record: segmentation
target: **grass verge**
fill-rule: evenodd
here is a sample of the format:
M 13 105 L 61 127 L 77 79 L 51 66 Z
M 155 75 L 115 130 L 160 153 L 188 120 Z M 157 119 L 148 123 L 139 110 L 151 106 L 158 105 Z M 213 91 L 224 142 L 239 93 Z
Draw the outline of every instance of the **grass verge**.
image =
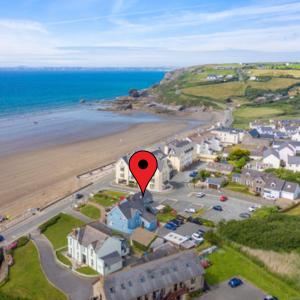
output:
M 101 215 L 101 211 L 96 207 L 92 205 L 86 204 L 88 205 L 82 205 L 84 206 L 80 207 L 80 212 L 86 216 L 92 219 L 96 220 L 100 219 Z
M 83 267 L 76 269 L 77 272 L 85 275 L 99 275 L 99 273 L 91 268 L 87 266 L 86 266 L 84 267 Z
M 2 292 L 13 297 L 20 297 L 28 299 L 42 300 L 46 299 L 51 300 L 66 300 L 67 298 L 65 295 L 50 284 L 45 277 L 43 272 L 41 268 L 38 254 L 37 250 L 32 242 L 28 242 L 26 245 L 18 248 L 14 251 L 14 259 L 15 263 L 10 269 L 8 282 L 1 288 L 1 292 Z
M 85 224 L 84 222 L 71 216 L 66 214 L 60 213 L 55 223 L 48 227 L 47 228 L 43 233 L 48 239 L 52 244 L 54 249 L 58 249 L 62 248 L 67 245 L 67 236 L 71 231 L 72 229 L 76 227 L 80 227 Z

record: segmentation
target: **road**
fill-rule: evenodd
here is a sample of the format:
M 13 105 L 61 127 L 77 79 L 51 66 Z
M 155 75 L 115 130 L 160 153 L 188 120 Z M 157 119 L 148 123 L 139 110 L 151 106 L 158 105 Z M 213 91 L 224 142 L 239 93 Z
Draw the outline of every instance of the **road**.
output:
M 55 260 L 51 244 L 50 243 L 45 236 L 38 234 L 32 234 L 32 238 L 39 251 L 40 258 L 42 267 L 45 274 L 50 282 L 61 290 L 66 294 L 67 294 L 70 300 L 87 300 L 91 298 L 92 284 L 96 280 L 94 279 L 82 278 L 78 276 L 75 276 L 73 272 L 62 267 L 57 264 Z
M 215 221 L 235 219 L 239 219 L 239 214 L 243 212 L 247 212 L 249 207 L 254 204 L 246 198 L 229 197 L 228 201 L 220 203 L 219 198 L 219 193 L 214 190 L 204 190 L 197 188 L 190 187 L 188 183 L 190 179 L 189 174 L 191 170 L 177 174 L 172 180 L 171 183 L 174 188 L 167 192 L 157 193 L 153 193 L 154 205 L 165 204 L 169 204 L 180 213 L 184 211 L 185 208 L 199 208 L 204 207 L 206 211 L 202 217 Z M 56 203 L 42 211 L 3 231 L 1 233 L 5 238 L 5 244 L 9 243 L 20 237 L 29 233 L 43 223 L 61 212 L 70 212 L 70 208 L 75 200 L 75 195 L 72 195 Z M 91 196 L 89 195 L 104 189 L 114 189 L 120 191 L 135 191 L 129 188 L 117 185 L 113 183 L 114 177 L 114 173 L 112 169 L 110 172 L 106 172 L 104 176 L 89 186 L 81 190 L 80 193 L 83 194 L 83 199 L 86 200 Z M 223 212 L 217 212 L 211 209 L 215 204 L 221 204 L 223 208 Z M 204 191 L 207 195 L 200 199 L 196 197 L 195 193 L 199 191 Z M 205 167 L 205 164 L 201 164 L 194 166 L 194 170 Z M 268 204 L 266 201 L 260 204 Z

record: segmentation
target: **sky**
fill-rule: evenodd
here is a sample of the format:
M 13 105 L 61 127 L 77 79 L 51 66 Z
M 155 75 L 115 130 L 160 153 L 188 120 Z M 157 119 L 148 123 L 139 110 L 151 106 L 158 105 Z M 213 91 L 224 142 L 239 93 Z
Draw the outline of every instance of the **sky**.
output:
M 0 0 L 0 67 L 30 66 L 35 67 L 177 67 L 209 63 L 241 62 L 276 61 L 300 61 L 300 1 L 278 0 L 258 0 L 252 1 L 234 0 L 168 0 L 13 0 Z

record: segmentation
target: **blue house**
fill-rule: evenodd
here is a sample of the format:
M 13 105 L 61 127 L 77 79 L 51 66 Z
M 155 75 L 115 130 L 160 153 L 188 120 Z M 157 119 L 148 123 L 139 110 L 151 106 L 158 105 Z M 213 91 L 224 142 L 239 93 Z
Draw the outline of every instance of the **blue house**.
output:
M 107 215 L 107 226 L 111 228 L 125 233 L 130 234 L 138 227 L 142 227 L 150 231 L 156 230 L 157 226 L 157 220 L 150 203 L 153 201 L 150 193 L 145 193 L 144 198 L 140 192 L 123 200 L 110 211 Z

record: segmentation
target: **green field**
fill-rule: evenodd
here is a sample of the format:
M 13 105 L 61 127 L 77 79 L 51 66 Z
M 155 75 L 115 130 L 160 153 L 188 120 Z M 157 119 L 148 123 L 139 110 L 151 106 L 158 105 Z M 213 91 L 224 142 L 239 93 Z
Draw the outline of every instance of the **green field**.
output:
M 47 281 L 41 268 L 39 259 L 38 252 L 33 243 L 29 241 L 25 246 L 18 248 L 14 251 L 14 256 L 15 264 L 11 267 L 9 275 L 9 281 L 5 285 L 0 288 L 1 292 L 13 296 L 18 296 L 22 298 L 32 299 L 37 300 L 42 300 L 46 299 L 51 300 L 66 300 L 67 298 L 64 294 L 55 288 Z
M 59 249 L 67 245 L 67 236 L 71 231 L 73 228 L 80 227 L 85 224 L 84 223 L 84 222 L 69 215 L 61 213 L 59 218 L 56 223 L 50 226 L 43 232 L 44 234 L 52 244 L 54 249 Z
M 273 294 L 281 300 L 290 300 L 300 296 L 300 292 L 291 287 L 285 282 L 269 272 L 262 267 L 255 263 L 245 255 L 232 248 L 225 246 L 224 248 L 210 255 L 209 258 L 213 265 L 207 269 L 205 277 L 209 285 L 213 285 L 227 280 L 235 276 L 240 276 L 247 280 L 262 290 L 267 294 Z
M 88 204 L 81 207 L 80 208 L 80 212 L 86 216 L 92 219 L 96 220 L 100 219 L 101 213 L 101 212 L 97 207 Z
M 107 190 L 103 191 L 101 191 L 95 195 L 93 196 L 92 201 L 102 206 L 107 207 L 111 206 L 117 203 L 120 199 L 120 197 L 127 196 L 127 194 L 122 192 Z
M 267 121 L 271 119 L 291 119 L 300 117 L 300 98 L 299 97 L 290 100 L 258 105 L 252 105 L 246 104 L 236 108 L 233 113 L 234 121 L 233 126 L 239 128 L 249 128 L 249 122 L 255 120 L 265 120 Z

